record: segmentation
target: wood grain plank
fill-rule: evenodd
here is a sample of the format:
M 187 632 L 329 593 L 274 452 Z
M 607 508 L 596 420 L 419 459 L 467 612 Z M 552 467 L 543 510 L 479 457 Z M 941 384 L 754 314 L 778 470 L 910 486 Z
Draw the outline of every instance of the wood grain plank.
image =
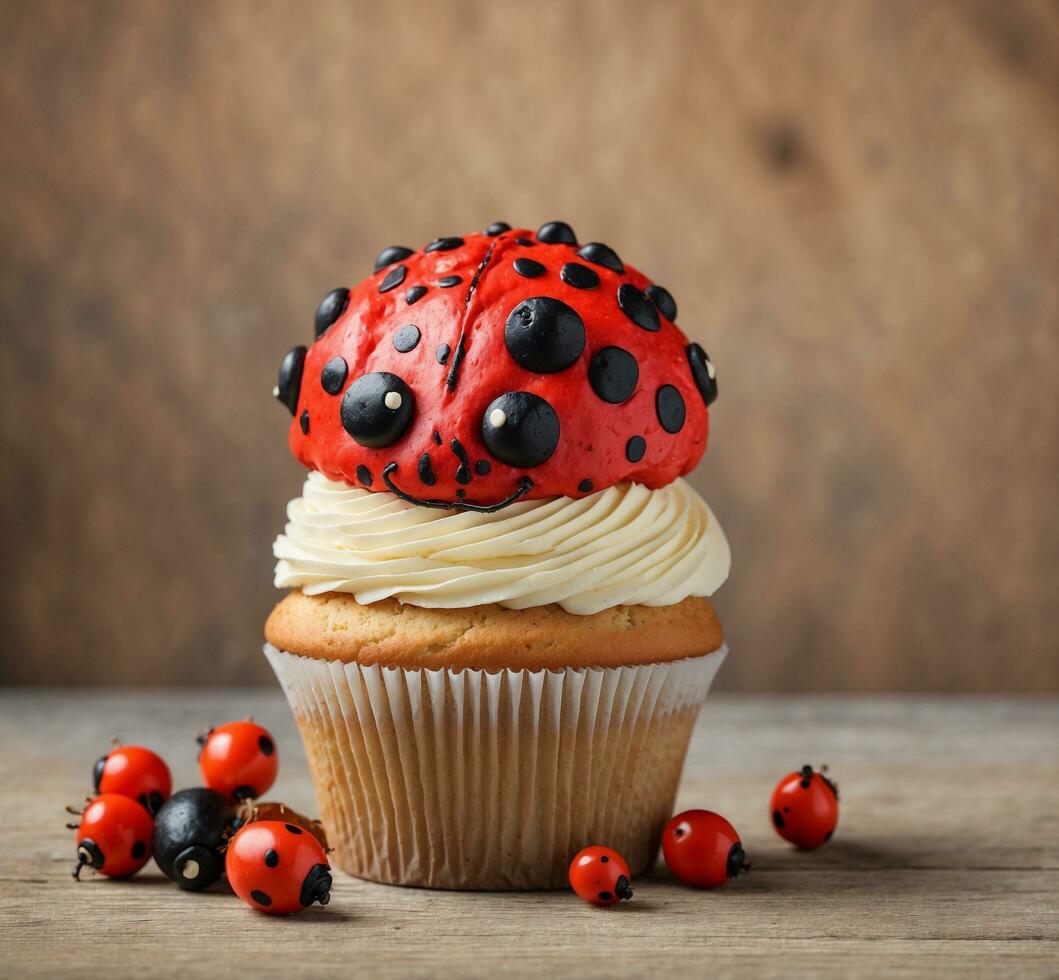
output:
M 710 698 L 695 731 L 678 804 L 715 806 L 740 828 L 756 869 L 718 892 L 699 893 L 676 885 L 662 867 L 640 881 L 635 900 L 614 913 L 594 911 L 566 893 L 495 894 L 434 892 L 381 886 L 338 875 L 331 906 L 290 920 L 257 916 L 221 889 L 200 896 L 181 893 L 150 869 L 129 883 L 68 879 L 72 851 L 60 810 L 86 784 L 92 760 L 115 731 L 166 752 L 179 785 L 195 781 L 193 731 L 204 724 L 252 713 L 275 734 L 283 759 L 277 791 L 294 806 L 312 808 L 311 788 L 289 711 L 275 692 L 0 692 L 0 785 L 4 785 L 5 845 L 0 851 L 0 941 L 6 950 L 2 971 L 21 976 L 113 976 L 116 964 L 146 976 L 211 976 L 238 971 L 255 975 L 307 977 L 353 968 L 381 977 L 539 975 L 542 970 L 591 977 L 666 975 L 803 976 L 1052 975 L 1059 950 L 1059 836 L 1053 831 L 1059 778 L 1059 702 L 1039 700 L 892 698 Z M 777 776 L 803 763 L 828 759 L 842 790 L 843 812 L 835 841 L 815 855 L 793 851 L 772 834 L 765 808 Z

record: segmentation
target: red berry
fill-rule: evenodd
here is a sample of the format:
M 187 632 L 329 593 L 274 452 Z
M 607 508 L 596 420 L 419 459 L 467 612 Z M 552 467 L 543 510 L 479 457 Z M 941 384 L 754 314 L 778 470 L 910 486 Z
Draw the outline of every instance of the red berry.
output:
M 293 824 L 276 821 L 256 821 L 246 825 L 238 831 L 229 844 L 226 859 L 226 873 L 231 887 L 242 900 L 256 909 L 272 914 L 288 914 L 306 908 L 318 900 L 322 906 L 329 902 L 332 879 L 325 852 L 313 835 Z
M 171 794 L 172 784 L 170 771 L 164 760 L 151 750 L 137 746 L 119 746 L 96 761 L 93 771 L 95 794 L 116 794 L 137 800 L 154 815 Z
M 593 905 L 608 907 L 622 900 L 631 899 L 633 892 L 630 886 L 630 873 L 626 861 L 615 850 L 602 846 L 590 846 L 579 852 L 572 861 L 569 870 L 569 879 L 571 887 L 580 898 Z
M 700 888 L 713 888 L 721 886 L 729 879 L 750 868 L 738 834 L 733 826 L 719 814 L 704 810 L 687 810 L 673 817 L 663 831 L 662 846 L 666 864 L 674 875 L 685 884 Z
M 821 772 L 814 772 L 811 766 L 806 765 L 798 772 L 791 772 L 780 780 L 772 794 L 770 809 L 773 824 L 779 836 L 801 848 L 809 850 L 819 848 L 831 838 L 838 821 L 838 787 Z
M 78 862 L 72 875 L 78 879 L 84 866 L 88 866 L 107 876 L 118 878 L 131 876 L 141 869 L 151 857 L 153 829 L 153 818 L 142 805 L 126 796 L 114 794 L 104 794 L 90 801 L 82 813 L 76 836 Z
M 237 721 L 212 729 L 200 740 L 202 747 L 199 757 L 199 764 L 206 786 L 234 800 L 258 798 L 270 788 L 276 777 L 278 766 L 278 754 L 273 739 L 266 729 L 250 721 Z

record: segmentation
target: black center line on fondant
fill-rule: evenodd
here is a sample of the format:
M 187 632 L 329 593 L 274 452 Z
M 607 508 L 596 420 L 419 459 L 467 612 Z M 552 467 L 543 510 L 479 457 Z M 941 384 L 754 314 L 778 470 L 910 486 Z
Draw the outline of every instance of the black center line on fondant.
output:
M 446 386 L 450 392 L 454 392 L 457 384 L 460 366 L 465 355 L 466 337 L 466 313 L 481 277 L 489 263 L 499 240 L 495 239 L 491 244 L 473 276 L 464 301 L 464 315 L 461 319 L 460 331 L 455 350 L 452 355 L 451 362 L 446 378 Z

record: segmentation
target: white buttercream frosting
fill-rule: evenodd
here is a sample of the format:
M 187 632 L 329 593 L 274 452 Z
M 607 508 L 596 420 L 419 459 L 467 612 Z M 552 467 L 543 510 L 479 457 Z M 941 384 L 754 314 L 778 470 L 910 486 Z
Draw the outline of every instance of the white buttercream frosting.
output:
M 716 518 L 702 498 L 682 479 L 654 491 L 633 483 L 620 484 L 577 499 L 563 497 L 517 502 L 493 514 L 434 509 L 413 505 L 388 492 L 371 492 L 333 481 L 314 471 L 307 479 L 301 496 L 288 504 L 288 523 L 274 545 L 276 587 L 299 587 L 309 595 L 333 591 L 351 593 L 364 604 L 390 597 L 421 607 L 460 608 L 492 603 L 518 609 L 557 603 L 571 613 L 587 615 L 618 605 L 672 605 L 689 596 L 710 596 L 727 578 L 730 566 L 730 547 Z

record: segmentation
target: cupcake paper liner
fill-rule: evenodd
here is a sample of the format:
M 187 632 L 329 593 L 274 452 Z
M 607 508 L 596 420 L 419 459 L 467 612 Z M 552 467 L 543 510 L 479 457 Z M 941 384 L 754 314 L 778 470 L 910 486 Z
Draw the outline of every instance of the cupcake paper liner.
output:
M 670 816 L 692 727 L 727 647 L 704 656 L 667 663 L 600 669 L 464 671 L 388 668 L 305 657 L 265 646 L 265 652 L 291 705 L 303 739 L 335 865 L 349 874 L 385 883 L 452 889 L 514 890 L 565 887 L 570 859 L 584 846 L 603 843 L 623 853 L 634 876 L 647 870 L 657 855 L 662 828 Z

